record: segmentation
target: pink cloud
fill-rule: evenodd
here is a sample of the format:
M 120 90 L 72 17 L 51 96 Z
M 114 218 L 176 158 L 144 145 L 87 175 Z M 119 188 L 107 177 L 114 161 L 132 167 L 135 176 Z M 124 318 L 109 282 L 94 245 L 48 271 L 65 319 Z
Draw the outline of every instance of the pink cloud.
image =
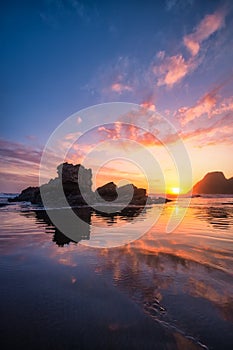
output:
M 192 56 L 196 56 L 198 53 L 200 49 L 200 45 L 203 41 L 208 39 L 211 35 L 223 27 L 224 24 L 225 14 L 223 11 L 219 11 L 209 15 L 206 15 L 203 20 L 202 20 L 194 31 L 190 34 L 185 36 L 183 39 L 185 45 L 192 55 Z
M 196 105 L 195 105 L 191 107 L 183 107 L 179 108 L 178 113 L 180 120 L 182 125 L 184 125 L 195 119 L 199 118 L 205 114 L 210 118 L 213 110 L 216 105 L 217 101 L 216 91 L 212 91 L 214 92 L 208 93 L 201 98 L 201 99 L 197 101 Z
M 157 86 L 160 86 L 165 85 L 171 88 L 175 84 L 179 82 L 188 74 L 194 69 L 196 65 L 195 64 L 192 60 L 188 60 L 186 61 L 182 55 L 178 53 L 178 55 L 167 57 L 165 57 L 163 61 L 160 65 L 156 66 L 153 67 L 153 72 L 158 78 L 157 82 Z
M 77 118 L 77 124 L 80 124 L 82 121 L 82 119 L 79 115 Z
M 115 83 L 111 85 L 111 89 L 112 91 L 117 93 L 120 94 L 125 91 L 132 91 L 132 87 L 128 85 L 121 83 Z
M 232 113 L 228 113 L 217 120 L 211 125 L 207 127 L 203 126 L 196 129 L 182 134 L 182 138 L 187 141 L 193 139 L 198 145 L 198 147 L 202 147 L 208 145 L 231 144 L 233 144 L 232 133 L 233 135 Z M 233 108 L 232 111 L 233 113 Z
M 1 191 L 18 192 L 24 188 L 30 185 L 38 185 L 38 181 L 39 165 L 41 157 L 42 150 L 38 148 L 34 148 L 23 144 L 1 139 L 0 142 L 0 154 L 1 164 L 0 175 Z
M 141 107 L 153 112 L 156 111 L 156 107 L 155 104 L 148 102 L 142 102 L 144 103 L 140 104 Z
M 217 114 L 216 115 L 223 113 L 229 112 L 233 112 L 233 97 L 228 97 L 230 98 L 226 98 L 219 104 L 218 108 L 217 106 L 213 112 L 213 114 Z M 232 115 L 232 119 L 233 121 L 233 117 Z
M 7 140 L 1 139 L 0 142 L 0 154 L 1 158 L 6 157 L 10 159 L 15 159 L 25 161 L 32 163 L 39 163 L 41 158 L 42 150 L 38 148 L 34 148 L 28 145 L 21 144 L 21 143 L 12 142 Z
M 222 89 L 232 81 L 232 76 L 230 78 L 224 81 L 220 85 L 216 86 L 211 90 L 203 95 L 195 104 L 189 107 L 185 106 L 180 107 L 173 115 L 178 119 L 182 126 L 183 126 L 202 117 L 208 117 L 208 119 L 216 119 L 225 115 L 229 113 L 233 113 L 233 96 L 223 98 L 221 93 L 221 89 Z
M 162 146 L 160 139 L 165 143 L 169 143 L 177 141 L 178 136 L 177 134 L 161 135 L 158 140 L 157 136 L 160 132 L 153 127 L 155 126 L 151 124 L 151 132 L 141 128 L 137 127 L 136 125 L 124 123 L 120 123 L 120 129 L 118 125 L 119 122 L 112 125 L 108 125 L 98 128 L 98 132 L 101 140 L 111 139 L 112 140 L 118 140 L 122 139 L 122 144 L 126 140 L 130 140 L 135 141 L 145 146 L 151 147 L 155 146 Z
M 122 130 L 121 126 L 121 122 L 117 122 L 113 124 L 108 126 L 109 125 L 99 127 L 98 130 L 99 136 L 100 134 L 103 138 L 104 139 L 106 138 L 115 140 L 123 137 L 122 136 L 121 132 Z
M 81 132 L 75 132 L 73 133 L 69 133 L 65 136 L 65 140 L 68 141 L 73 142 L 79 138 L 82 134 Z
M 181 53 L 171 56 L 166 56 L 165 51 L 159 51 L 156 56 L 162 63 L 153 66 L 152 70 L 157 78 L 157 86 L 162 86 L 164 85 L 171 88 L 178 83 L 189 74 L 197 68 L 201 61 L 200 57 L 197 59 L 196 57 L 200 50 L 201 44 L 204 40 L 206 40 L 214 33 L 223 27 L 224 23 L 225 15 L 226 15 L 224 11 L 220 11 L 213 14 L 206 15 L 196 28 L 191 34 L 184 36 L 183 40 L 184 44 L 188 50 L 191 54 L 191 57 L 186 59 L 184 57 Z

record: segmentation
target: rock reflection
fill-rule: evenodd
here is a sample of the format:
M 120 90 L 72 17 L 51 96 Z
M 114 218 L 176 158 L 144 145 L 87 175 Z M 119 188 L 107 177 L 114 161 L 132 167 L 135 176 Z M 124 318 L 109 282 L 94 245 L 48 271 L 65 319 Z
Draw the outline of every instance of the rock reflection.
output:
M 46 224 L 45 229 L 45 233 L 52 233 L 53 237 L 52 241 L 56 243 L 58 246 L 62 247 L 72 242 L 77 243 L 83 240 L 89 240 L 90 238 L 91 213 L 91 210 L 88 208 L 78 208 L 74 210 L 77 216 L 85 222 L 83 224 L 82 220 L 76 228 L 76 236 L 75 234 L 76 239 L 72 240 L 55 227 L 45 210 L 36 210 L 32 211 L 38 225 L 43 223 Z M 61 215 L 66 215 L 66 209 L 60 209 Z M 88 225 L 84 224 L 85 223 L 90 224 Z
M 117 211 L 113 213 L 106 213 L 100 210 L 94 210 L 88 207 L 82 207 L 78 208 L 73 208 L 73 210 L 78 217 L 83 221 L 77 222 L 78 226 L 74 229 L 76 230 L 75 240 L 73 240 L 68 237 L 59 230 L 57 228 L 52 222 L 45 210 L 33 210 L 21 212 L 21 215 L 25 216 L 29 218 L 34 217 L 38 225 L 45 224 L 45 232 L 48 233 L 53 234 L 53 240 L 58 246 L 62 247 L 72 242 L 74 243 L 78 243 L 83 240 L 90 240 L 90 236 L 92 221 L 94 220 L 96 224 L 101 226 L 107 224 L 108 226 L 117 225 L 123 225 L 125 221 L 131 221 L 135 219 L 135 217 L 139 216 L 145 208 L 141 207 L 131 207 L 125 208 L 121 211 Z M 66 209 L 59 209 L 62 217 L 66 215 Z M 88 225 L 84 224 L 87 223 Z
M 93 210 L 93 215 L 95 218 L 99 218 L 101 219 L 101 223 L 106 223 L 110 226 L 115 225 L 113 224 L 123 225 L 125 221 L 129 222 L 132 221 L 142 213 L 147 211 L 145 207 L 138 207 L 134 206 L 136 207 L 127 207 L 123 209 L 120 211 L 117 210 L 117 206 L 115 209 L 115 212 L 111 213 L 105 212 L 104 207 L 99 209 L 100 210 Z

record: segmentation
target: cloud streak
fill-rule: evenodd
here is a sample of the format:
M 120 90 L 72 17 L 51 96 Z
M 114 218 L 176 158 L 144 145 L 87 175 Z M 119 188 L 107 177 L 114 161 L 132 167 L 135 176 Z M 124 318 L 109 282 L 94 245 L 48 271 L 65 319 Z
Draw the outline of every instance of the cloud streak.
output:
M 164 51 L 159 51 L 156 56 L 161 62 L 160 64 L 153 65 L 152 70 L 157 79 L 157 86 L 168 86 L 166 87 L 171 88 L 176 84 L 180 82 L 188 75 L 194 71 L 199 65 L 202 61 L 202 59 L 198 58 L 199 51 L 200 51 L 202 42 L 208 39 L 212 34 L 221 29 L 224 25 L 225 18 L 226 14 L 223 10 L 214 12 L 213 14 L 206 15 L 193 32 L 183 37 L 183 43 L 188 50 L 191 55 L 190 57 L 185 59 L 184 55 L 181 52 L 175 55 L 171 56 L 167 55 Z
M 20 143 L 11 142 L 7 140 L 0 139 L 0 158 L 5 157 L 13 159 L 16 159 L 17 161 L 21 161 L 33 163 L 38 164 L 40 161 L 42 150 L 37 148 L 33 148 L 27 145 L 27 146 Z
M 132 87 L 131 87 L 128 85 L 120 83 L 115 83 L 111 85 L 111 89 L 114 93 L 115 92 L 119 94 L 122 94 L 122 92 L 127 91 L 131 91 L 133 90 Z
M 233 145 L 233 141 L 232 137 L 233 131 L 232 119 L 232 115 L 233 109 L 232 112 L 225 115 L 214 122 L 209 126 L 204 127 L 200 127 L 192 131 L 187 132 L 182 134 L 183 141 L 190 141 L 195 142 L 198 147 L 203 147 L 209 145 L 217 145 L 224 144 Z
M 33 148 L 19 143 L 11 142 L 10 141 L 1 139 L 0 142 L 0 153 L 1 165 L 0 174 L 1 184 L 3 184 L 4 188 L 1 188 L 1 191 L 9 191 L 18 192 L 22 190 L 22 188 L 32 185 L 37 186 L 38 184 L 39 165 L 42 152 L 39 148 Z
M 233 113 L 233 95 L 227 98 L 223 98 L 220 93 L 220 90 L 232 79 L 228 79 L 228 81 L 226 81 L 220 85 L 214 88 L 210 91 L 203 95 L 195 104 L 190 107 L 184 106 L 179 108 L 174 114 L 175 117 L 178 118 L 182 126 L 182 127 L 191 122 L 195 123 L 194 122 L 201 118 L 203 118 L 202 122 L 205 122 L 209 119 L 217 118 L 226 115 L 226 113 Z
M 178 113 L 181 123 L 183 126 L 190 122 L 190 121 L 195 120 L 199 118 L 204 115 L 207 115 L 209 119 L 210 118 L 211 118 L 214 107 L 216 106 L 217 100 L 216 92 L 210 92 L 212 93 L 208 93 L 199 100 L 197 102 L 194 106 L 190 107 L 183 107 L 179 108 Z
M 223 11 L 216 11 L 215 13 L 208 15 L 206 15 L 196 28 L 191 34 L 184 36 L 183 40 L 184 44 L 191 54 L 192 56 L 196 56 L 199 52 L 201 43 L 206 40 L 214 33 L 220 29 L 224 26 L 225 16 L 225 12 Z
M 172 56 L 168 57 L 165 57 L 160 65 L 155 65 L 153 68 L 153 72 L 158 79 L 157 82 L 157 86 L 162 86 L 164 85 L 170 88 L 175 84 L 179 82 L 188 74 L 193 70 L 196 68 L 196 63 L 192 60 L 188 60 L 186 61 L 182 55 L 183 54 L 179 54 L 177 55 Z

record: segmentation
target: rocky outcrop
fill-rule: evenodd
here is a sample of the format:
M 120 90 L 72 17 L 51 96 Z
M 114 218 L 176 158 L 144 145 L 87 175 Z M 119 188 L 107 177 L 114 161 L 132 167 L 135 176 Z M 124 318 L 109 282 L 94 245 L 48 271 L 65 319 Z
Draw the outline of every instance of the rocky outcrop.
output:
M 217 172 L 211 172 L 206 174 L 204 178 L 196 184 L 193 188 L 193 194 L 233 194 L 233 177 L 227 180 L 222 172 L 215 171 Z
M 62 163 L 64 164 L 60 164 L 57 168 L 58 177 L 61 181 L 62 180 L 64 191 L 68 192 L 73 191 L 77 193 L 76 190 L 80 192 L 79 188 L 81 187 L 82 192 L 90 192 L 92 191 L 91 186 L 92 188 L 92 171 L 91 169 L 87 169 L 83 166 L 81 164 L 75 165 L 67 163 Z
M 93 197 L 92 186 L 92 173 L 91 169 L 87 169 L 81 165 L 76 165 L 65 163 L 58 165 L 57 169 L 58 177 L 51 179 L 48 183 L 43 185 L 40 187 L 29 187 L 23 190 L 20 195 L 10 201 L 29 201 L 33 204 L 42 204 L 41 191 L 43 191 L 43 196 L 49 199 L 49 202 L 57 206 L 63 203 L 62 198 L 59 198 L 58 192 L 58 188 L 62 186 L 65 195 L 68 202 L 71 206 L 80 205 L 85 205 L 86 202 L 81 193 L 81 192 L 85 194 L 89 199 Z
M 165 197 L 159 197 L 151 199 L 151 203 L 154 204 L 162 204 L 170 202 L 174 201 L 173 200 Z
M 118 187 L 112 182 L 106 184 L 101 187 L 97 188 L 96 193 L 102 197 L 105 201 L 115 201 L 115 203 L 125 203 L 129 205 L 144 205 L 148 202 L 148 197 L 146 193 L 146 190 L 142 188 L 138 188 L 132 184 L 128 184 L 120 187 Z M 98 196 L 97 199 L 98 201 Z
M 21 201 L 30 202 L 33 204 L 35 204 L 41 202 L 40 191 L 39 187 L 29 187 L 25 189 L 24 189 L 19 196 L 12 198 L 8 198 L 9 203 L 10 202 Z
M 147 201 L 148 197 L 146 193 L 146 190 L 142 188 L 138 188 L 132 184 L 127 184 L 127 185 L 119 187 L 118 190 L 118 194 L 120 199 L 124 201 L 122 202 L 129 200 L 127 199 L 132 198 L 129 203 L 129 204 L 136 205 L 145 205 Z
M 112 182 L 110 182 L 102 186 L 97 188 L 96 193 L 100 195 L 100 197 L 106 201 L 112 201 L 116 200 L 118 196 L 117 191 L 117 186 Z M 96 196 L 96 197 L 98 201 L 98 196 Z
M 140 205 L 144 206 L 148 201 L 148 197 L 144 188 L 138 188 L 132 184 L 129 184 L 118 188 L 112 181 L 100 187 L 94 192 L 92 190 L 92 173 L 91 169 L 87 169 L 80 164 L 76 165 L 66 163 L 58 165 L 57 170 L 58 176 L 40 187 L 29 187 L 23 190 L 20 195 L 10 201 L 29 201 L 33 204 L 42 204 L 41 192 L 43 195 L 43 201 L 45 198 L 48 207 L 53 207 L 64 206 L 64 196 L 59 195 L 59 189 L 62 187 L 67 200 L 70 206 L 76 206 L 85 205 L 96 202 L 101 198 L 105 201 L 110 202 L 114 201 L 117 203 L 125 203 L 131 205 Z

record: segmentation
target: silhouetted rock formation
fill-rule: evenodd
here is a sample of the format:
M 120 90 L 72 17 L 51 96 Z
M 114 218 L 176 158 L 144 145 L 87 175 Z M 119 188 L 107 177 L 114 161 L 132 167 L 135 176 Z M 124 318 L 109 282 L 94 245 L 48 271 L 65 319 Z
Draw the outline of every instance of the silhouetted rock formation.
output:
M 118 190 L 119 198 L 124 199 L 126 202 L 131 192 L 131 189 L 133 189 L 133 195 L 131 200 L 129 204 L 138 205 L 145 205 L 147 201 L 148 197 L 146 193 L 146 190 L 142 188 L 138 188 L 132 184 L 127 184 L 127 185 L 119 187 Z
M 171 202 L 174 200 L 163 197 L 159 197 L 151 199 L 151 203 L 154 204 L 162 204 L 166 203 Z
M 118 197 L 117 190 L 117 186 L 112 182 L 110 182 L 100 187 L 98 187 L 96 191 L 104 200 L 109 201 L 113 201 Z
M 78 206 L 87 205 L 87 203 L 93 203 L 99 199 L 99 196 L 107 202 L 115 201 L 132 205 L 144 205 L 147 203 L 148 197 L 145 189 L 137 187 L 133 185 L 126 185 L 118 188 L 113 182 L 110 182 L 97 189 L 95 193 L 92 190 L 92 173 L 91 169 L 87 169 L 80 164 L 76 165 L 65 163 L 58 165 L 57 169 L 58 177 L 39 187 L 29 187 L 23 190 L 20 195 L 10 200 L 11 201 L 29 201 L 33 204 L 42 204 L 41 192 L 43 195 L 43 201 L 45 201 L 47 207 L 61 207 L 65 205 L 64 196 L 59 195 L 59 189 L 63 188 L 64 193 L 68 203 L 71 207 Z
M 57 169 L 58 177 L 51 179 L 48 183 L 43 185 L 40 187 L 29 187 L 23 190 L 20 195 L 8 201 L 29 201 L 33 204 L 42 204 L 41 194 L 40 193 L 42 189 L 43 193 L 43 197 L 48 198 L 51 204 L 59 205 L 62 199 L 59 198 L 58 191 L 59 187 L 62 185 L 63 190 L 67 200 L 70 205 L 86 205 L 86 202 L 83 197 L 81 193 L 85 193 L 85 196 L 89 199 L 93 198 L 93 193 L 91 188 L 92 184 L 92 173 L 91 169 L 87 169 L 80 165 L 76 165 L 65 163 L 58 165 Z
M 39 187 L 29 187 L 23 190 L 22 191 L 20 195 L 13 198 L 8 198 L 9 203 L 10 202 L 21 201 L 27 201 L 32 203 L 33 204 L 39 203 L 41 200 Z
M 82 195 L 83 192 L 88 199 L 88 200 L 92 200 L 93 196 L 93 193 L 91 188 L 92 184 L 92 173 L 91 169 L 87 169 L 80 164 L 76 165 L 66 163 L 62 163 L 57 167 L 58 177 L 50 180 L 48 184 L 45 184 L 40 187 L 41 191 L 43 191 L 43 196 L 47 203 L 51 203 L 52 208 L 54 205 L 58 206 L 64 204 L 64 201 L 59 196 L 59 189 L 62 186 L 65 195 L 69 205 L 74 206 L 85 205 L 87 204 L 85 200 Z
M 115 203 L 125 203 L 131 205 L 143 205 L 143 206 L 147 203 L 148 197 L 146 193 L 146 190 L 142 188 L 138 188 L 132 184 L 128 184 L 120 187 L 117 187 L 113 182 L 109 182 L 101 187 L 97 188 L 96 193 L 97 193 L 106 201 L 115 201 Z
M 196 194 L 233 194 L 233 177 L 227 180 L 222 172 L 216 172 L 218 171 L 215 172 L 211 172 L 206 174 L 204 178 L 196 184 L 193 188 L 193 193 Z
M 80 164 L 76 165 L 71 164 L 67 163 L 62 163 L 64 164 L 60 164 L 57 168 L 58 175 L 58 179 L 62 180 L 64 191 L 65 191 L 64 185 L 69 193 L 73 191 L 76 193 L 77 190 L 80 195 L 80 190 L 79 188 L 81 187 L 83 192 L 87 193 L 93 191 L 91 190 L 92 184 L 92 173 L 91 169 L 87 169 Z

